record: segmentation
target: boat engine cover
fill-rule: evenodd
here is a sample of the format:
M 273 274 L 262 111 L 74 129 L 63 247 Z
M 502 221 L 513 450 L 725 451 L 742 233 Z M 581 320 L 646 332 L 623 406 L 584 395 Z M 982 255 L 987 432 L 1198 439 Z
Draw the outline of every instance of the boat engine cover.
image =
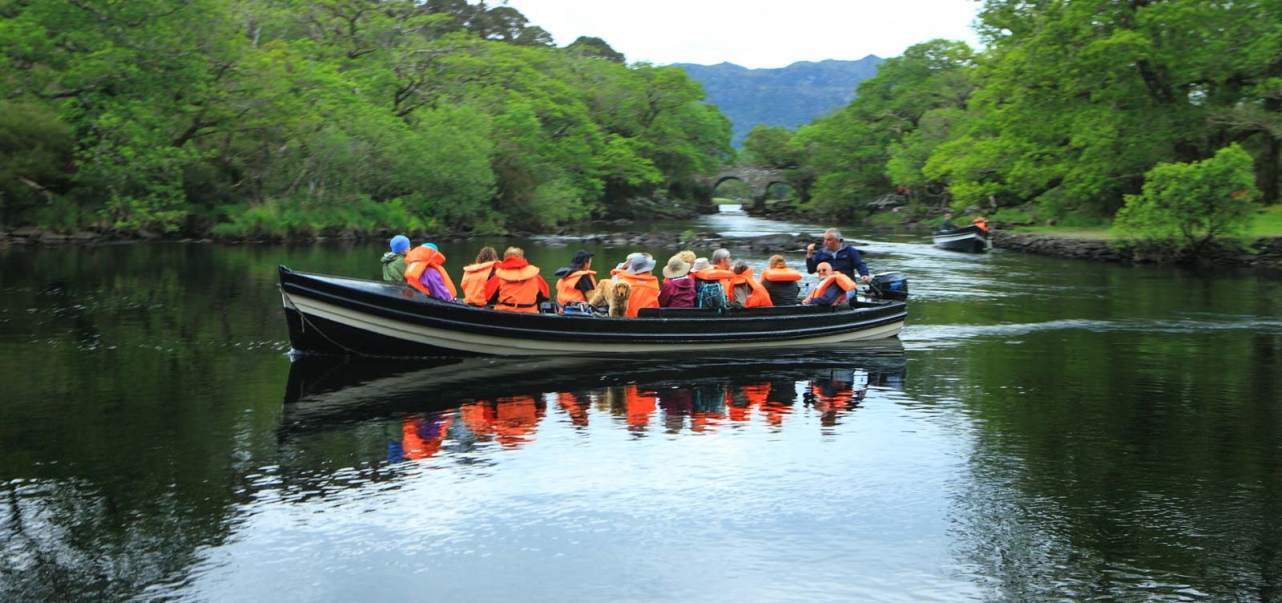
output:
M 874 295 L 884 299 L 903 300 L 907 298 L 909 290 L 907 277 L 901 272 L 886 272 L 873 275 L 871 281 L 871 287 Z

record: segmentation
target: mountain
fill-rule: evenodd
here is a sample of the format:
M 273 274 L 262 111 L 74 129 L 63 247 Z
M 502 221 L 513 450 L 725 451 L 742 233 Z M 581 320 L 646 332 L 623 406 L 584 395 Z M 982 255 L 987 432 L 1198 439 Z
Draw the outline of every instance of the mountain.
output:
M 827 60 L 816 62 L 798 62 L 782 68 L 768 69 L 750 69 L 730 63 L 713 65 L 677 64 L 672 65 L 684 69 L 691 78 L 701 82 L 708 96 L 707 102 L 716 106 L 733 121 L 733 142 L 737 147 L 751 130 L 760 124 L 794 129 L 847 104 L 852 100 L 858 83 L 873 76 L 884 59 L 871 55 L 857 61 Z

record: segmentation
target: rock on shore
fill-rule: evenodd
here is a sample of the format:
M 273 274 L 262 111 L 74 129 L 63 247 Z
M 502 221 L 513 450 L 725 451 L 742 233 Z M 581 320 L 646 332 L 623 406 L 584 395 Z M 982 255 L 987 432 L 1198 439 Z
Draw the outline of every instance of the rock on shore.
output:
M 998 248 L 1053 257 L 1098 261 L 1132 263 L 1150 263 L 1154 260 L 1136 254 L 1132 250 L 1119 248 L 1114 242 L 1102 240 L 1076 239 L 1058 236 L 1027 233 L 1015 233 L 995 229 L 991 235 L 993 246 Z M 1255 252 L 1226 248 L 1216 248 L 1190 260 L 1190 262 L 1229 267 L 1251 267 L 1282 271 L 1282 237 L 1260 237 L 1250 247 Z

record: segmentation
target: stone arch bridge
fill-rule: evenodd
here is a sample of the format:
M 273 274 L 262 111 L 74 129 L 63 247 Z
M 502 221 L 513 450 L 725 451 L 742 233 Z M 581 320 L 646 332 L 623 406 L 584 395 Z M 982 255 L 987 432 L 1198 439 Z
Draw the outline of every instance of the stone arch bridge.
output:
M 789 181 L 784 170 L 747 166 L 745 167 L 726 167 L 714 175 L 698 177 L 696 181 L 710 192 L 722 183 L 728 180 L 740 180 L 750 187 L 754 209 L 764 208 L 767 194 L 769 187 L 775 184 L 782 184 L 795 188 L 794 184 Z M 804 191 L 798 191 L 799 195 L 805 196 Z

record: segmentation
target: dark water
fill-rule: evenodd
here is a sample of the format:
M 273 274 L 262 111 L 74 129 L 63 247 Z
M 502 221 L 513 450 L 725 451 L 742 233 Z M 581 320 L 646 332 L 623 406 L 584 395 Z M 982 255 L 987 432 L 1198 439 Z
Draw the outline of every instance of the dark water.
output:
M 875 270 L 903 270 L 911 278 L 910 320 L 900 340 L 871 346 L 803 351 L 785 357 L 473 360 L 362 363 L 315 357 L 291 363 L 274 271 L 276 266 L 373 278 L 381 247 L 124 245 L 83 250 L 0 250 L 0 600 L 10 601 L 703 600 L 1041 601 L 1281 600 L 1282 596 L 1282 283 L 1248 275 L 1099 265 L 1003 253 L 975 257 L 933 250 L 923 236 L 855 233 Z M 731 214 L 699 227 L 743 234 L 780 230 L 779 226 Z M 566 262 L 575 249 L 516 240 L 547 271 Z M 456 273 L 480 243 L 441 246 Z M 598 249 L 598 269 L 632 251 Z

